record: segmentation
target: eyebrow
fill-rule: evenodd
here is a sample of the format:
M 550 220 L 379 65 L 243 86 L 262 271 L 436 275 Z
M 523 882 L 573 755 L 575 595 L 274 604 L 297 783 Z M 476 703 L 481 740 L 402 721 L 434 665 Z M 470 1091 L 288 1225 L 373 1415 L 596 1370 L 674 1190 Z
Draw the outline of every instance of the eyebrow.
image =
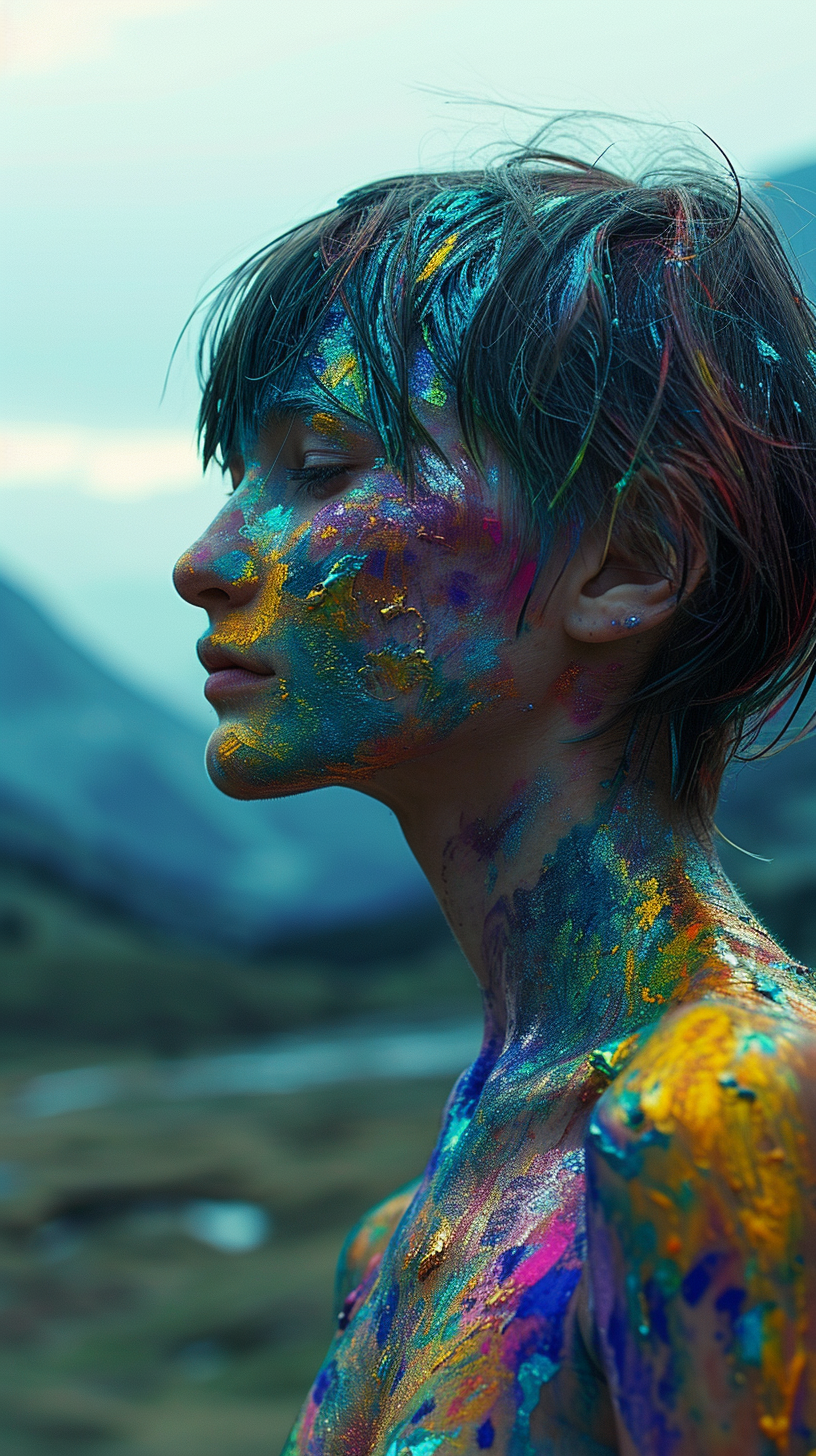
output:
M 313 412 L 318 404 L 326 408 L 329 404 L 331 397 L 316 387 L 314 393 L 284 389 L 276 390 L 273 396 L 268 401 L 267 408 L 269 413 L 283 415 Z
M 289 416 L 296 415 L 307 416 L 321 413 L 331 416 L 337 420 L 338 424 L 354 432 L 370 436 L 376 441 L 377 437 L 376 432 L 367 420 L 342 409 L 330 393 L 317 384 L 313 393 L 283 389 L 277 391 L 267 405 L 266 419 L 276 418 L 284 423 Z

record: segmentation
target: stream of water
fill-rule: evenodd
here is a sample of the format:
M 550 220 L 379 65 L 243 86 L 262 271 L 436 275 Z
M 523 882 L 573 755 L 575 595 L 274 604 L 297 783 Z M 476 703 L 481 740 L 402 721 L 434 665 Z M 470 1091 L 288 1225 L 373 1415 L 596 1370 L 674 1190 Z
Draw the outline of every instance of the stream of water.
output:
M 134 1100 L 170 1100 L 289 1093 L 320 1085 L 360 1080 L 454 1076 L 473 1060 L 479 1049 L 482 1027 L 476 1019 L 403 1028 L 334 1030 L 320 1035 L 285 1036 L 254 1048 L 216 1054 L 133 1064 L 103 1064 L 41 1074 L 29 1080 L 17 1093 L 17 1109 L 32 1117 L 48 1117 Z

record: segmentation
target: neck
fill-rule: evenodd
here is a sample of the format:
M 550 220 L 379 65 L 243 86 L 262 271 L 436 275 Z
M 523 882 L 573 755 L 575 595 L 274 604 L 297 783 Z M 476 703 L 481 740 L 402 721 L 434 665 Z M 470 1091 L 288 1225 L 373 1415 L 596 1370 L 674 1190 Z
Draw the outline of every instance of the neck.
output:
M 532 1041 L 554 1062 L 567 1061 L 637 1031 L 681 997 L 691 978 L 711 957 L 724 914 L 745 912 L 723 874 L 714 851 L 671 820 L 653 786 L 619 790 L 616 795 L 586 774 L 562 774 L 559 782 L 538 770 L 479 801 L 472 789 L 464 814 L 461 779 L 447 801 L 441 785 L 401 815 L 404 829 L 484 990 L 488 1040 L 493 1046 Z

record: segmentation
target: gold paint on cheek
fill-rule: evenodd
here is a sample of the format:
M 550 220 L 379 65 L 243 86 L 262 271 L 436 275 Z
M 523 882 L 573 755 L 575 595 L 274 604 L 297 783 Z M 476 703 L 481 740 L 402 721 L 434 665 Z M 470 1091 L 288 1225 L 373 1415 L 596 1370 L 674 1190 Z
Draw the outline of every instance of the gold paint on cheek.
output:
M 384 621 L 389 622 L 397 618 L 412 615 L 416 616 L 418 623 L 417 631 L 419 645 L 424 644 L 427 634 L 426 622 L 417 608 L 405 606 L 405 593 L 401 593 L 393 603 L 380 608 L 380 615 Z
M 362 630 L 362 625 L 359 619 L 359 610 L 354 591 L 357 573 L 351 572 L 334 577 L 330 576 L 308 592 L 305 601 L 310 612 L 320 609 L 325 610 L 334 628 L 349 637 L 360 637 Z
M 283 588 L 289 573 L 289 564 L 274 557 L 266 566 L 265 574 L 259 590 L 252 602 L 250 611 L 245 613 L 232 613 L 217 626 L 210 639 L 216 645 L 243 647 L 250 646 L 268 634 L 278 618 Z
M 459 542 L 452 542 L 442 535 L 434 533 L 425 526 L 420 524 L 416 531 L 417 538 L 429 541 L 447 551 L 455 554 L 459 549 Z

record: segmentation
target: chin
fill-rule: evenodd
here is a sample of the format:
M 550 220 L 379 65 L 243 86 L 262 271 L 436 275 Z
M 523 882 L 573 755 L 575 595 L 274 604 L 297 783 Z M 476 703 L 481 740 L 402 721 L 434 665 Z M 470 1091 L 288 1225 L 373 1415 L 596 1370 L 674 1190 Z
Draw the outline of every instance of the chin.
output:
M 206 755 L 207 772 L 215 786 L 227 796 L 242 800 L 269 799 L 291 796 L 323 787 L 351 784 L 360 774 L 359 770 L 342 764 L 328 765 L 325 759 L 315 756 L 306 761 L 306 756 L 266 743 L 259 733 L 245 724 L 230 722 L 215 729 L 208 743 Z

